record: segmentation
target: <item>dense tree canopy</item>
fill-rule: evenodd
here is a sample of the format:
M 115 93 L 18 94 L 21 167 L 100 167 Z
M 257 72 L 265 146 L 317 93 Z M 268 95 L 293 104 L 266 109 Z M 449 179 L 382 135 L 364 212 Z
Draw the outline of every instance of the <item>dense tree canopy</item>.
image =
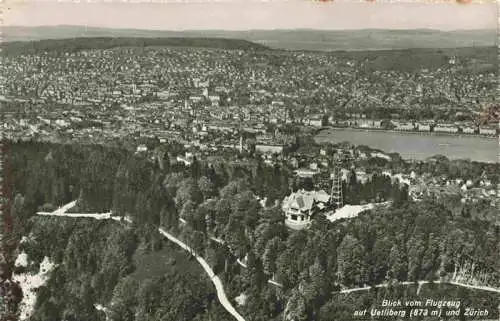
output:
M 226 320 L 218 304 L 213 305 L 213 289 L 200 271 L 183 278 L 182 271 L 191 264 L 185 257 L 167 273 L 141 279 L 133 278 L 140 264 L 134 257 L 139 254 L 158 253 L 166 248 L 155 229 L 160 225 L 178 235 L 197 252 L 206 258 L 221 277 L 231 298 L 245 294 L 247 302 L 239 309 L 252 320 L 348 320 L 354 309 L 379 299 L 381 293 L 371 292 L 349 300 L 334 293 L 342 288 L 377 284 L 387 282 L 450 279 L 458 269 L 476 282 L 500 284 L 500 230 L 483 214 L 491 210 L 486 203 L 472 208 L 450 199 L 429 199 L 419 202 L 410 201 L 406 186 L 380 175 L 365 183 L 360 183 L 353 172 L 343 187 L 348 202 L 355 204 L 370 201 L 392 200 L 391 205 L 363 212 L 354 220 L 342 220 L 332 223 L 322 216 L 316 217 L 309 230 L 291 231 L 286 228 L 280 206 L 273 204 L 294 189 L 294 181 L 286 164 L 268 166 L 253 158 L 223 162 L 196 160 L 195 166 L 162 166 L 146 157 L 122 149 L 93 146 L 55 145 L 28 142 L 13 145 L 15 191 L 17 195 L 14 204 L 16 223 L 25 227 L 24 234 L 30 233 L 30 240 L 22 246 L 32 262 L 27 269 L 34 270 L 46 254 L 58 265 L 47 285 L 41 289 L 33 320 L 104 320 L 102 313 L 96 311 L 92 304 L 101 303 L 108 306 L 113 320 Z M 129 229 L 110 222 L 99 223 L 68 219 L 60 222 L 52 218 L 31 218 L 38 208 L 51 209 L 75 199 L 79 200 L 74 211 L 111 212 L 115 215 L 131 217 L 134 223 Z M 462 176 L 477 170 L 438 158 L 442 165 L 437 171 L 463 171 Z M 482 294 L 474 301 L 481 306 L 488 305 Z M 272 279 L 283 286 L 268 285 L 267 279 Z M 422 170 L 427 164 L 414 164 L 416 170 Z M 444 291 L 444 284 L 434 292 Z M 400 295 L 411 297 L 410 291 Z M 475 271 L 466 269 L 473 264 Z M 456 289 L 447 290 L 459 295 Z M 267 197 L 267 204 L 259 201 Z M 180 217 L 186 224 L 179 224 Z

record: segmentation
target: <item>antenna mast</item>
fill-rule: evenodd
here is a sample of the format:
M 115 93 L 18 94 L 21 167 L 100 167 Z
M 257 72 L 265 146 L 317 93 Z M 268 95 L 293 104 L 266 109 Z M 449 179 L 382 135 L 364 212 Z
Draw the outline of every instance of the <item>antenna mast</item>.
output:
M 331 173 L 332 185 L 330 199 L 332 204 L 335 204 L 335 208 L 337 209 L 341 208 L 344 204 L 343 203 L 342 186 L 341 167 L 341 161 L 337 154 L 334 157 L 334 167 L 332 175 Z

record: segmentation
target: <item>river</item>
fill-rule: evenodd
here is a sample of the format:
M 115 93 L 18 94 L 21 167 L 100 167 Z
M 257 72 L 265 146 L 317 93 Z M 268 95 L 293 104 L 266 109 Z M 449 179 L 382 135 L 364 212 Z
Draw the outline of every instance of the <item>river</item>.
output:
M 424 160 L 429 157 L 439 154 L 443 155 L 450 159 L 468 159 L 481 162 L 499 162 L 500 151 L 498 138 L 494 137 L 488 137 L 461 135 L 450 135 L 407 133 L 382 131 L 347 129 L 323 129 L 315 137 L 316 143 L 323 143 L 327 142 L 336 143 L 347 141 L 355 145 L 365 145 L 388 153 L 395 152 L 400 154 L 403 158 L 408 159 Z

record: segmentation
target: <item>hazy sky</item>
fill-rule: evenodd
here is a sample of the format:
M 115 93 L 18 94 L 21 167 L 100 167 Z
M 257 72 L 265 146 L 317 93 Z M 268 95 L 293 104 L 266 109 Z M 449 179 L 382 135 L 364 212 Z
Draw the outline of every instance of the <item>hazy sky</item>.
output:
M 193 29 L 227 29 L 231 30 L 254 29 L 306 28 L 331 29 L 387 28 L 396 29 L 430 28 L 443 30 L 497 28 L 497 5 L 492 1 L 481 4 L 460 5 L 453 2 L 449 3 L 430 4 L 405 2 L 403 3 L 357 2 L 345 0 L 337 0 L 333 2 L 315 2 L 308 0 L 219 0 L 206 1 L 192 0 L 190 4 L 185 1 L 173 0 L 169 3 L 154 1 L 137 3 L 133 1 L 113 0 L 92 0 L 77 2 L 78 0 L 58 2 L 57 0 L 4 0 L 4 25 L 32 26 L 47 25 L 84 25 L 96 27 L 127 28 L 170 30 Z

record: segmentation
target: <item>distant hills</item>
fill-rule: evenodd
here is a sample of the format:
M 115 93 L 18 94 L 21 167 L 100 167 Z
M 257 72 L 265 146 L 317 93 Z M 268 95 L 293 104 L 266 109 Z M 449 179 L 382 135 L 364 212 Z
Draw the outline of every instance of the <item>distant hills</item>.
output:
M 248 41 L 239 39 L 214 38 L 177 37 L 159 38 L 137 37 L 79 37 L 77 38 L 46 39 L 31 41 L 18 41 L 3 43 L 1 46 L 3 55 L 9 55 L 26 54 L 44 51 L 53 51 L 74 52 L 82 50 L 99 49 L 107 49 L 119 47 L 149 47 L 154 46 L 212 48 L 215 49 L 257 50 L 270 50 L 268 47 Z
M 45 39 L 62 39 L 78 37 L 110 37 L 173 38 L 221 38 L 238 39 L 263 45 L 276 49 L 300 50 L 339 51 L 354 51 L 423 48 L 492 47 L 497 44 L 497 34 L 495 29 L 481 30 L 471 30 L 443 31 L 426 29 L 402 30 L 367 29 L 363 30 L 321 30 L 307 29 L 285 30 L 259 30 L 237 31 L 211 30 L 198 31 L 196 30 L 176 31 L 144 30 L 136 29 L 114 29 L 78 26 L 53 26 L 31 27 L 5 26 L 2 30 L 4 37 L 4 41 L 29 41 Z M 249 46 L 248 42 L 243 46 Z M 237 46 L 244 44 L 240 42 Z

